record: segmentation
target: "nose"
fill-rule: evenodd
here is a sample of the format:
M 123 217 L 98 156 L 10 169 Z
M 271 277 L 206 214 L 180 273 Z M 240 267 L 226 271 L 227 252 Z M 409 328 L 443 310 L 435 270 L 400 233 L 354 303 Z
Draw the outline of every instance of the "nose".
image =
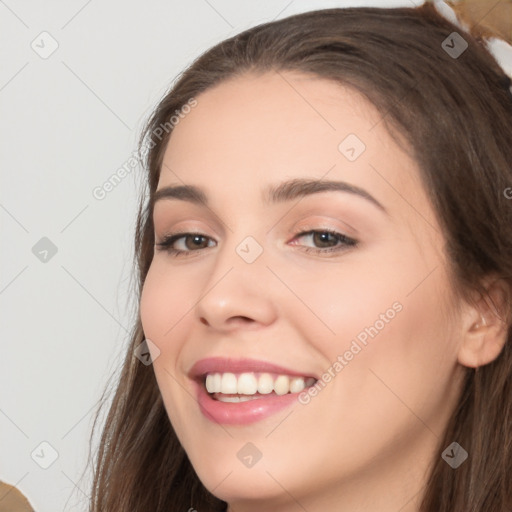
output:
M 277 317 L 276 304 L 274 290 L 276 283 L 272 281 L 274 276 L 268 269 L 262 256 L 255 261 L 248 263 L 236 252 L 235 247 L 225 247 L 216 256 L 213 272 L 205 284 L 201 296 L 196 305 L 196 316 L 201 323 L 214 330 L 226 332 L 242 328 L 256 328 L 272 324 Z

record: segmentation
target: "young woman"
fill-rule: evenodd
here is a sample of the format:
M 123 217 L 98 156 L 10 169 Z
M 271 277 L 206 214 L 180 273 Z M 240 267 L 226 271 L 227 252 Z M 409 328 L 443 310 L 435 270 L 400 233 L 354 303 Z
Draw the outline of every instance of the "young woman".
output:
M 493 512 L 512 510 L 512 354 L 510 297 L 512 282 L 512 99 L 510 79 L 486 47 L 484 36 L 507 34 L 491 30 L 484 14 L 469 27 L 470 10 L 460 14 L 464 27 L 451 22 L 430 3 L 414 8 L 353 8 L 313 11 L 255 27 L 211 48 L 187 69 L 156 108 L 143 135 L 141 153 L 146 153 L 148 194 L 141 205 L 135 239 L 139 276 L 140 311 L 99 446 L 91 503 L 92 512 L 200 511 Z

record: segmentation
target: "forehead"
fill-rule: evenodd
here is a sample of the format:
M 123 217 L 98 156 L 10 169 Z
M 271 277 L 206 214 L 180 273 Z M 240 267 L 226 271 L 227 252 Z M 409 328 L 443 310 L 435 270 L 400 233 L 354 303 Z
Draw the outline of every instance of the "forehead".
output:
M 377 138 L 389 138 L 386 131 L 376 126 L 381 116 L 371 104 L 355 91 L 330 81 L 316 77 L 287 72 L 276 72 L 260 74 L 248 74 L 223 82 L 199 95 L 196 99 L 198 104 L 174 129 L 166 153 L 172 159 L 191 159 L 205 156 L 197 152 L 187 152 L 192 144 L 197 148 L 207 147 L 210 151 L 209 158 L 239 155 L 241 149 L 247 160 L 264 161 L 271 150 L 273 159 L 281 153 L 290 160 L 305 153 L 311 153 L 312 146 L 336 159 L 340 156 L 339 144 L 347 135 L 352 134 L 370 145 Z M 176 149 L 185 155 L 175 155 Z
M 386 129 L 381 113 L 357 91 L 325 79 L 288 72 L 274 72 L 262 74 L 246 74 L 221 83 L 197 96 L 197 105 L 186 114 L 175 127 L 165 150 L 158 188 L 176 184 L 193 184 L 209 189 L 211 193 L 232 201 L 235 195 L 243 201 L 258 194 L 269 185 L 292 178 L 340 179 L 366 189 L 374 196 L 404 208 L 407 204 L 398 200 L 400 195 L 422 207 L 426 201 L 420 182 L 416 163 L 399 148 Z

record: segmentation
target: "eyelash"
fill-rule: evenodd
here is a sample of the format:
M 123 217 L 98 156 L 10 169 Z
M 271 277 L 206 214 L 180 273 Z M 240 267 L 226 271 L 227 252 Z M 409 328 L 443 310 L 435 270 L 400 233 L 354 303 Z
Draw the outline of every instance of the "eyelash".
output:
M 294 238 L 315 234 L 328 234 L 334 236 L 337 241 L 341 242 L 341 246 L 337 246 L 321 249 L 310 247 L 304 247 L 301 250 L 307 253 L 321 254 L 342 252 L 350 247 L 355 247 L 358 243 L 358 241 L 336 231 L 327 229 L 318 229 L 316 230 L 302 231 L 294 235 Z M 161 242 L 155 244 L 158 250 L 166 252 L 175 257 L 188 257 L 199 250 L 189 250 L 185 251 L 173 249 L 172 245 L 178 240 L 190 236 L 196 236 L 208 239 L 210 238 L 199 232 L 184 232 L 167 235 L 163 238 Z

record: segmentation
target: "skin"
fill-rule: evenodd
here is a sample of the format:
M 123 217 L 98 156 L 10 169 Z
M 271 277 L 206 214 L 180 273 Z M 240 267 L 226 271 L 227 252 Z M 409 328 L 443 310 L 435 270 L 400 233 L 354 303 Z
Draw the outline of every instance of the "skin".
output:
M 501 348 L 494 335 L 482 331 L 480 310 L 458 299 L 451 286 L 441 229 L 421 183 L 417 164 L 397 146 L 385 128 L 381 115 L 359 93 L 322 79 L 288 72 L 240 76 L 197 95 L 198 104 L 175 128 L 166 149 L 158 189 L 170 185 L 194 184 L 203 187 L 209 199 L 209 208 L 181 200 L 161 200 L 154 205 L 155 242 L 178 230 L 197 231 L 207 237 L 202 249 L 194 249 L 193 240 L 179 239 L 173 247 L 193 253 L 176 257 L 157 249 L 142 291 L 140 315 L 145 334 L 160 350 L 153 367 L 169 418 L 201 481 L 213 494 L 229 503 L 231 512 L 266 511 L 417 511 L 429 465 L 443 451 L 436 446 L 458 397 L 465 365 L 476 366 L 495 358 Z M 197 360 L 211 356 L 247 357 L 272 362 L 320 376 L 348 349 L 355 338 L 397 302 L 403 307 L 307 405 L 297 403 L 255 424 L 240 426 L 214 424 L 201 414 L 187 373 Z M 268 206 L 260 196 L 266 186 L 294 178 L 338 179 L 363 188 L 385 207 L 385 213 L 368 200 L 346 192 L 328 191 Z M 310 235 L 297 236 L 301 231 L 331 229 L 357 240 L 357 246 L 344 248 L 333 239 L 323 246 Z M 348 134 L 357 134 L 367 149 L 352 163 L 337 148 Z M 262 255 L 249 265 L 237 254 L 236 247 L 249 235 L 263 247 Z M 244 467 L 236 453 L 249 441 L 263 454 L 252 468 Z M 305 253 L 304 247 L 321 249 L 330 245 L 343 249 L 334 253 Z

